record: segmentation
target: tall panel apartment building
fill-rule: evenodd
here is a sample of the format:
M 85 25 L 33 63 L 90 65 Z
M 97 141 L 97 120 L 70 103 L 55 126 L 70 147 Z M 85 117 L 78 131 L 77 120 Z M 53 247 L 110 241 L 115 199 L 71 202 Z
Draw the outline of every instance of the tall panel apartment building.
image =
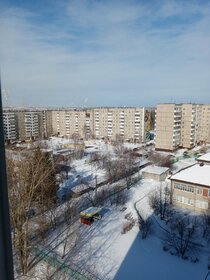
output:
M 52 136 L 53 132 L 52 127 L 52 111 L 50 110 L 45 109 L 40 111 L 39 110 L 40 118 L 40 137 L 44 139 L 44 138 L 48 138 L 48 137 Z
M 83 109 L 79 110 L 80 109 L 58 110 L 60 109 L 56 110 L 52 110 L 52 126 L 53 134 L 62 136 L 70 138 L 75 137 L 86 139 L 88 138 L 92 138 L 92 130 L 93 132 L 92 123 L 93 125 L 92 118 L 92 111 L 87 109 L 87 110 Z
M 15 113 L 17 117 L 17 122 L 18 136 L 18 140 L 23 141 L 21 140 L 37 139 L 41 137 L 40 132 L 40 115 L 37 111 L 25 110 L 16 110 Z
M 46 109 L 37 109 L 33 108 L 25 109 L 16 109 L 4 110 L 5 116 L 5 134 L 7 138 L 10 137 L 13 130 L 13 140 L 41 139 L 56 135 L 72 138 L 76 137 L 80 139 L 88 139 L 93 138 L 97 139 L 118 140 L 123 140 L 140 143 L 145 141 L 147 132 L 151 130 L 152 126 L 151 121 L 151 109 L 141 108 L 121 108 L 102 108 L 80 109 L 58 109 L 54 110 Z M 13 124 L 16 119 L 15 126 Z
M 174 150 L 179 147 L 179 146 L 181 142 L 181 109 L 181 105 L 169 104 L 161 104 L 157 106 L 156 114 L 155 127 L 156 134 L 155 139 L 155 146 L 157 150 L 168 150 L 170 151 Z
M 162 104 L 158 105 L 157 104 L 155 127 L 156 132 L 155 143 L 156 150 L 162 150 L 173 151 L 180 147 L 191 148 L 200 142 L 210 142 L 210 105 L 183 104 Z
M 15 113 L 12 111 L 5 111 L 7 112 L 3 112 L 3 120 L 4 132 L 4 136 L 5 140 L 13 142 L 11 141 L 13 141 L 17 139 L 17 121 Z
M 180 145 L 185 148 L 189 148 L 194 147 L 197 141 L 197 128 L 198 116 L 200 108 L 200 106 L 199 105 L 191 104 L 182 104 L 182 108 L 181 127 L 181 140 Z
M 201 105 L 197 114 L 198 114 L 197 131 L 197 141 L 200 142 L 210 143 L 210 105 Z
M 52 135 L 52 114 L 50 110 L 32 109 L 15 109 L 9 108 L 11 109 L 4 108 L 3 112 L 4 120 L 4 128 L 5 140 L 13 140 L 11 141 L 17 140 L 38 139 L 42 139 L 48 137 Z
M 93 126 L 94 136 L 99 139 L 104 138 L 112 140 L 122 139 L 127 140 L 134 142 L 143 142 L 145 139 L 145 108 L 97 108 L 93 110 L 93 122 L 94 122 Z
M 146 135 L 146 128 L 150 127 L 150 119 L 148 116 L 150 113 L 149 109 L 141 108 L 95 108 L 91 109 L 76 109 L 62 110 L 60 109 L 52 111 L 52 122 L 53 134 L 67 137 L 72 138 L 72 136 L 76 136 L 80 138 L 87 139 L 91 138 L 102 139 L 116 140 L 117 139 L 128 140 L 134 142 L 144 142 Z M 145 116 L 147 115 L 147 119 Z

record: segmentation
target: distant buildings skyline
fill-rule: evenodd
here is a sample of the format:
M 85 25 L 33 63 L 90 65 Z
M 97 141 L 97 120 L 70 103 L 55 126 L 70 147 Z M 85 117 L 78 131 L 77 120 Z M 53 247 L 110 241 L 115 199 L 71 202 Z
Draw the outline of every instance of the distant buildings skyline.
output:
M 117 107 L 104 108 L 93 108 L 89 109 L 80 108 L 74 109 L 70 108 L 62 109 L 43 109 L 31 108 L 27 109 L 5 108 L 3 113 L 5 134 L 5 140 L 15 141 L 16 140 L 32 140 L 48 138 L 53 135 L 87 140 L 90 139 L 101 139 L 136 142 L 139 143 L 145 142 L 149 132 L 153 128 L 154 120 L 154 109 L 150 108 L 141 108 L 135 107 L 133 108 Z
M 54 135 L 67 137 L 67 138 L 98 139 L 118 140 L 142 143 L 148 139 L 148 135 L 151 130 L 155 129 L 155 146 L 156 150 L 160 150 L 173 151 L 181 147 L 190 149 L 199 143 L 210 143 L 210 104 L 175 104 L 157 104 L 157 107 L 106 107 L 84 108 L 21 108 L 4 108 L 4 114 L 5 138 L 9 140 L 42 139 Z

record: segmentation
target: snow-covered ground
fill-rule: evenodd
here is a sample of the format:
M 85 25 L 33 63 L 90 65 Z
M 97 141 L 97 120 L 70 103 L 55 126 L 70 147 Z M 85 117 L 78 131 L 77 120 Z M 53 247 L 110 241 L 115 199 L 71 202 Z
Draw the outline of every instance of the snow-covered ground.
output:
M 61 198 L 64 194 L 68 195 L 69 191 L 79 185 L 80 180 L 78 180 L 78 175 L 84 181 L 85 179 L 87 185 L 91 186 L 95 186 L 96 182 L 99 183 L 103 182 L 107 179 L 106 177 L 106 173 L 105 169 L 101 169 L 90 163 L 90 153 L 97 152 L 101 154 L 106 154 L 104 155 L 110 154 L 114 160 L 115 157 L 114 148 L 112 145 L 105 142 L 101 140 L 94 140 L 88 141 L 85 145 L 85 155 L 82 159 L 74 160 L 70 163 L 72 170 L 68 173 L 69 179 L 60 185 L 60 189 L 58 193 L 58 197 Z M 57 145 L 62 143 L 66 143 L 67 139 L 52 137 L 49 141 L 50 145 L 56 150 Z M 142 147 L 142 144 L 135 144 L 125 143 L 124 146 L 129 149 L 132 149 L 138 147 Z M 149 160 L 141 159 L 137 164 L 140 165 L 146 164 Z M 152 149 L 151 145 L 149 148 Z
M 129 190 L 129 199 L 125 206 L 126 210 L 122 212 L 119 208 L 108 208 L 106 213 L 101 220 L 96 222 L 90 227 L 84 225 L 80 225 L 80 236 L 75 247 L 68 256 L 72 263 L 76 263 L 84 269 L 104 280 L 112 279 L 117 280 L 138 279 L 149 280 L 157 279 L 168 280 L 189 279 L 193 280 L 204 279 L 207 272 L 207 268 L 208 256 L 205 254 L 199 256 L 199 263 L 195 264 L 181 259 L 163 251 L 163 246 L 162 241 L 158 235 L 153 234 L 142 241 L 137 224 L 130 231 L 125 234 L 120 233 L 126 220 L 124 218 L 127 213 L 131 213 L 135 220 L 137 217 L 134 207 L 134 203 L 138 201 L 137 206 L 141 214 L 145 219 L 153 214 L 148 202 L 148 195 L 153 192 L 162 185 L 151 180 L 142 180 L 137 185 Z M 173 165 L 173 173 L 196 162 L 194 158 L 188 158 L 180 160 Z M 89 167 L 79 161 L 75 163 L 78 172 L 90 172 Z M 56 254 L 61 255 L 63 248 L 62 244 L 56 248 Z M 176 153 L 176 156 L 182 155 L 184 150 L 182 150 Z
M 171 280 L 188 279 L 193 280 L 204 279 L 207 272 L 207 255 L 199 256 L 199 263 L 195 264 L 170 255 L 168 252 L 164 252 L 162 248 L 162 240 L 155 234 L 151 234 L 146 240 L 142 240 L 139 231 L 137 224 L 129 231 L 125 234 L 121 233 L 125 219 L 126 214 L 131 213 L 134 219 L 138 219 L 134 207 L 134 203 L 138 201 L 137 206 L 140 211 L 141 215 L 145 218 L 154 214 L 148 203 L 148 195 L 164 185 L 166 183 L 159 183 L 152 180 L 141 180 L 141 181 L 129 190 L 128 189 L 129 200 L 124 206 L 126 210 L 122 211 L 123 206 L 117 208 L 113 207 L 104 208 L 105 212 L 101 220 L 95 222 L 90 226 L 83 225 L 78 222 L 76 224 L 77 229 L 76 246 L 66 251 L 66 257 L 62 260 L 68 265 L 76 265 L 86 271 L 98 277 L 98 279 L 131 280 L 139 279 L 148 280 L 160 279 L 163 280 Z M 62 254 L 65 243 L 61 240 L 65 237 L 61 234 L 61 239 L 56 239 L 56 242 L 51 243 L 52 248 L 55 246 L 54 252 L 59 259 Z
M 153 212 L 149 205 L 148 200 L 149 194 L 164 186 L 165 183 L 161 183 L 150 180 L 142 180 L 127 191 L 128 201 L 123 205 L 116 207 L 104 206 L 104 214 L 101 220 L 96 221 L 90 226 L 84 225 L 77 221 L 72 226 L 61 225 L 58 231 L 53 232 L 49 239 L 50 245 L 46 243 L 43 247 L 43 251 L 52 249 L 53 258 L 70 267 L 76 267 L 82 271 L 98 277 L 91 279 L 116 280 L 160 280 L 180 280 L 185 279 L 195 280 L 204 279 L 207 272 L 208 255 L 205 253 L 199 254 L 199 263 L 193 263 L 171 255 L 169 252 L 164 252 L 162 248 L 163 246 L 160 234 L 151 234 L 146 240 L 142 240 L 139 231 L 137 223 L 132 229 L 125 234 L 121 234 L 123 226 L 126 222 L 125 215 L 131 213 L 132 217 L 137 221 L 137 214 L 134 207 L 135 203 L 143 218 L 147 218 L 153 215 Z M 95 181 L 96 175 L 98 181 L 105 179 L 105 174 L 104 170 L 96 169 L 88 163 L 88 155 L 82 159 L 74 161 L 72 165 L 74 174 L 86 177 L 91 176 Z M 113 151 L 113 147 L 104 141 L 94 141 L 87 144 L 95 146 L 86 149 L 90 151 L 98 151 L 106 153 Z M 196 162 L 194 158 L 189 158 L 180 160 L 173 165 L 173 173 Z M 38 275 L 41 267 L 43 269 L 44 262 L 40 262 L 37 267 Z M 65 258 L 61 258 L 66 244 Z M 183 155 L 183 150 L 180 150 L 176 155 Z M 68 236 L 69 239 L 67 243 L 64 242 Z M 55 141 L 55 147 L 59 144 Z M 71 245 L 75 242 L 74 246 Z
M 204 279 L 207 272 L 207 266 L 205 260 L 200 260 L 200 262 L 195 264 L 190 263 L 189 261 L 185 261 L 177 257 L 172 256 L 162 250 L 162 244 L 160 239 L 154 236 L 150 237 L 145 240 L 141 240 L 138 234 L 138 230 L 139 229 L 135 228 L 125 236 L 125 240 L 120 240 L 124 242 L 118 245 L 126 246 L 128 249 L 122 262 L 116 274 L 115 275 L 114 280 L 125 280 L 129 279 L 136 280 L 142 279 L 143 280 L 166 280 L 170 279 L 171 280 L 188 279 L 193 280 Z
M 85 228 L 85 234 L 86 240 L 80 250 L 79 256 L 75 258 L 75 261 L 80 262 L 88 269 L 94 268 L 94 272 L 101 279 L 116 279 L 114 280 L 141 279 L 149 280 L 157 279 L 168 280 L 189 279 L 194 280 L 203 279 L 207 271 L 207 261 L 205 257 L 201 258 L 200 263 L 195 264 L 182 260 L 167 253 L 162 250 L 162 241 L 157 237 L 153 235 L 146 240 L 142 240 L 139 234 L 137 225 L 125 235 L 121 234 L 122 225 L 125 214 L 131 212 L 135 218 L 136 214 L 133 206 L 135 201 L 139 200 L 138 207 L 145 217 L 152 214 L 152 212 L 148 204 L 148 194 L 161 186 L 153 181 L 145 180 L 130 190 L 130 200 L 126 205 L 127 209 L 124 213 L 114 210 L 110 210 L 98 224 L 94 224 L 92 228 Z

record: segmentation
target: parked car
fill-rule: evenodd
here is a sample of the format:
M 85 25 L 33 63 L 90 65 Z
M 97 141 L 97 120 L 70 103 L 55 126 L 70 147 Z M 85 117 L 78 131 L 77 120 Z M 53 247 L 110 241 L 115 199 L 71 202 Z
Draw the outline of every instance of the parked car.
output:
M 188 151 L 184 151 L 183 154 L 184 157 L 190 157 Z

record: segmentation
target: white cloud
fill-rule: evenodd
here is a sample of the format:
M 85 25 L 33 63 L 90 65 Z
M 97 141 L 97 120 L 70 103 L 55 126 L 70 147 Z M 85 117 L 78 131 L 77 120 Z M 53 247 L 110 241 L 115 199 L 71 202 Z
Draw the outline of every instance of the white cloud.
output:
M 2 39 L 0 43 L 0 56 L 2 63 L 2 83 L 10 92 L 10 101 L 12 105 L 32 105 L 67 106 L 73 104 L 78 106 L 88 100 L 88 106 L 105 105 L 153 105 L 157 102 L 166 102 L 174 100 L 178 102 L 187 101 L 208 102 L 210 86 L 209 78 L 210 58 L 210 11 L 208 6 L 197 5 L 192 1 L 187 10 L 182 1 L 165 1 L 161 6 L 159 0 L 153 5 L 142 4 L 138 1 L 77 1 L 69 1 L 62 13 L 58 13 L 56 22 L 46 21 L 39 24 L 36 13 L 14 8 L 6 9 L 0 16 L 0 31 Z M 161 23 L 169 18 L 186 15 L 190 18 L 190 23 L 179 24 L 178 19 L 174 18 L 168 25 L 162 26 L 154 23 Z

